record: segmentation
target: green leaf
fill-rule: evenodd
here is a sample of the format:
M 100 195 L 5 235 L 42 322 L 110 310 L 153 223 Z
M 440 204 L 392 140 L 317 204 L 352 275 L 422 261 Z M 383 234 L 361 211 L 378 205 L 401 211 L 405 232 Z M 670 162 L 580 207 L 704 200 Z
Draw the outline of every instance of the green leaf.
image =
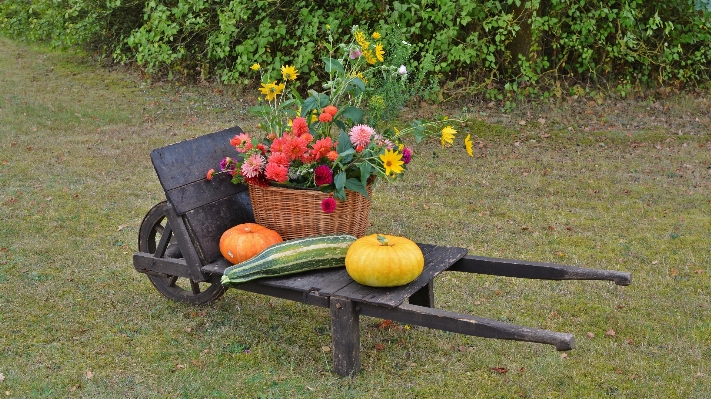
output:
M 373 168 L 371 164 L 367 162 L 362 162 L 359 166 L 361 177 L 360 181 L 363 186 L 365 186 L 370 175 L 372 174 Z
M 346 180 L 345 184 L 345 188 L 349 189 L 349 190 L 357 192 L 363 195 L 367 198 L 369 198 L 368 192 L 367 191 L 365 185 L 362 184 L 361 181 L 355 178 L 350 178 Z
M 343 123 L 343 121 L 338 120 L 334 120 L 333 123 L 337 126 L 343 131 L 347 130 L 347 126 Z
M 274 111 L 268 106 L 254 106 L 248 109 L 250 113 L 260 116 L 270 114 Z
M 341 131 L 340 136 L 339 134 L 338 142 L 336 150 L 340 155 L 350 149 L 353 150 L 353 148 L 352 144 L 348 135 L 345 131 Z
M 313 97 L 309 97 L 303 102 L 301 112 L 301 117 L 306 117 L 312 110 L 317 109 L 319 108 L 317 102 L 317 98 Z
M 343 66 L 341 62 L 335 59 L 333 59 L 329 57 L 323 57 L 322 59 L 323 63 L 324 61 L 325 71 L 330 74 L 335 71 L 340 73 L 345 74 L 345 71 Z
M 354 95 L 358 95 L 366 91 L 365 83 L 359 78 L 353 78 L 350 82 L 351 85 L 355 87 L 356 91 L 355 89 Z
M 345 188 L 346 182 L 346 172 L 342 171 L 340 172 L 334 176 L 334 184 L 336 188 L 337 192 L 338 190 L 342 190 Z
M 346 197 L 345 190 L 342 188 L 334 191 L 334 197 L 342 201 L 346 201 Z
M 360 109 L 350 106 L 349 106 L 339 111 L 339 116 L 342 116 L 350 120 L 355 124 L 363 123 L 362 122 L 364 114 Z

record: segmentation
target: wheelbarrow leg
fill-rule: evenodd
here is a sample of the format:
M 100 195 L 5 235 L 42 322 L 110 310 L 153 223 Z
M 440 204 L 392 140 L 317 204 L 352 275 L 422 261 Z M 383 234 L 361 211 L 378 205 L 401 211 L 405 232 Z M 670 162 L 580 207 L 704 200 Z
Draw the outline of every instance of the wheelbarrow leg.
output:
M 354 302 L 344 298 L 331 296 L 330 301 L 330 310 L 332 330 L 333 362 L 334 372 L 340 376 L 353 376 L 359 373 L 361 368 L 359 315 Z
M 416 305 L 425 307 L 434 308 L 434 298 L 433 283 L 431 280 L 429 283 L 414 293 L 410 296 L 408 302 L 413 305 Z

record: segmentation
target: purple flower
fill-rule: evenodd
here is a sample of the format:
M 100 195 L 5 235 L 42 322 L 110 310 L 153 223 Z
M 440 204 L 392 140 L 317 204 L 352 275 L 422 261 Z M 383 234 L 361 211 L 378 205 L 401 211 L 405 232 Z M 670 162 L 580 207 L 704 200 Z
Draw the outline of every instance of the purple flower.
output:
M 319 186 L 332 183 L 333 181 L 333 177 L 331 169 L 326 165 L 320 165 L 314 170 L 315 178 L 315 185 Z
M 360 49 L 356 48 L 352 48 L 349 53 L 350 60 L 351 59 L 356 59 L 360 57 L 361 56 L 361 52 Z
M 407 74 L 407 70 L 405 66 L 403 65 L 401 65 L 398 69 L 398 73 L 402 75 L 406 75 Z
M 220 163 L 220 168 L 222 172 L 226 172 L 230 174 L 234 174 L 234 172 L 236 169 L 236 165 L 235 160 L 229 157 L 225 157 Z
M 404 164 L 408 164 L 411 161 L 412 157 L 412 153 L 410 149 L 408 147 L 404 147 L 402 151 L 402 160 Z
M 321 207 L 324 212 L 329 213 L 333 213 L 336 209 L 337 204 L 336 203 L 335 199 L 331 197 L 329 197 L 324 199 L 321 203 Z

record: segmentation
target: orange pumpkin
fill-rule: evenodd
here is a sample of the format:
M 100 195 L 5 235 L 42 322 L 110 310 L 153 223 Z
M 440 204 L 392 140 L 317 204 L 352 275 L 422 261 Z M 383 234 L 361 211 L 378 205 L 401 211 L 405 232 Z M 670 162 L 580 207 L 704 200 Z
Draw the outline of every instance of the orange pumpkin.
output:
M 282 237 L 275 231 L 255 223 L 243 223 L 231 228 L 222 234 L 219 245 L 220 251 L 225 258 L 232 263 L 235 264 L 245 261 L 253 257 L 269 246 L 283 241 Z

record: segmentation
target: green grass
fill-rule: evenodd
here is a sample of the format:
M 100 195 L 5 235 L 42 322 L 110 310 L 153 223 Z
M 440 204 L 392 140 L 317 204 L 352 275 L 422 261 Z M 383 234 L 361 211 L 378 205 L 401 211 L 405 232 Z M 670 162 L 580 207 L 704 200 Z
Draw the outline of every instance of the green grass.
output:
M 54 53 L 0 39 L 0 376 L 0 397 L 17 398 L 361 398 L 368 397 L 517 398 L 711 398 L 711 139 L 710 134 L 681 136 L 664 130 L 596 133 L 546 132 L 550 137 L 520 134 L 501 126 L 472 121 L 466 129 L 482 143 L 472 159 L 457 148 L 444 151 L 433 142 L 416 146 L 417 156 L 408 175 L 393 184 L 376 186 L 370 231 L 405 235 L 417 241 L 466 247 L 476 255 L 550 262 L 633 272 L 633 285 L 624 288 L 600 281 L 555 282 L 448 273 L 435 280 L 436 303 L 441 308 L 534 327 L 575 334 L 578 347 L 563 357 L 550 346 L 478 338 L 395 324 L 395 328 L 377 329 L 378 319 L 361 318 L 362 374 L 350 380 L 332 374 L 328 310 L 230 289 L 220 301 L 200 308 L 166 301 L 132 265 L 139 225 L 145 212 L 164 197 L 148 157 L 151 149 L 237 124 L 252 130 L 255 122 L 244 115 L 253 98 L 242 100 L 234 88 L 146 84 L 122 70 L 99 69 L 77 55 Z

